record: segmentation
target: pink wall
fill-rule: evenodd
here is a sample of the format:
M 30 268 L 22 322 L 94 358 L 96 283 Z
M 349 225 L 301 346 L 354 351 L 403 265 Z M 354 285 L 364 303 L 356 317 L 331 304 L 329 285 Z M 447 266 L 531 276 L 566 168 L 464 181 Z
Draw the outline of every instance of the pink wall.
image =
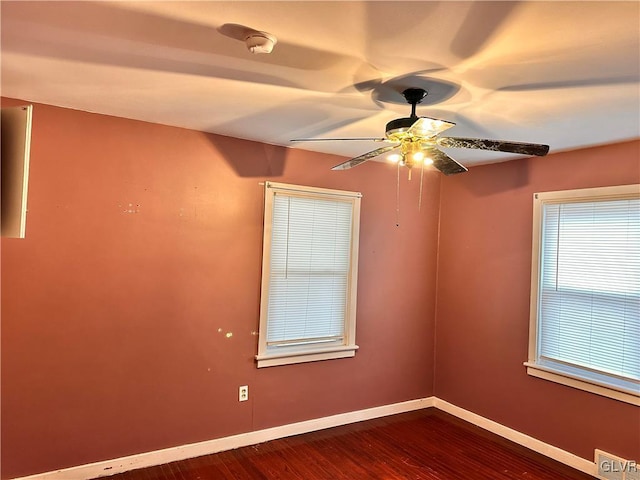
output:
M 468 174 L 444 178 L 441 185 L 441 228 L 439 254 L 436 334 L 435 393 L 440 398 L 592 461 L 595 447 L 631 459 L 640 459 L 640 409 L 631 405 L 528 376 L 523 365 L 527 359 L 532 232 L 532 196 L 534 192 L 637 183 L 640 179 L 640 141 L 551 155 L 547 158 L 529 159 L 472 168 Z
M 402 180 L 401 227 L 395 227 L 395 169 L 375 161 L 356 172 L 331 172 L 329 168 L 343 159 L 180 129 L 36 104 L 34 114 L 27 239 L 2 239 L 2 479 L 10 478 L 432 395 L 436 252 L 440 176 L 435 171 L 427 175 L 423 210 L 417 212 L 418 182 Z M 355 358 L 256 370 L 253 357 L 256 353 L 261 260 L 263 188 L 257 184 L 265 179 L 363 192 L 358 296 L 357 353 Z M 238 403 L 237 386 L 249 384 L 250 401 Z M 4 106 L 21 103 L 3 98 Z
M 639 180 L 639 142 L 628 143 L 474 168 L 465 175 L 444 178 L 435 173 L 428 174 L 422 212 L 417 212 L 418 182 L 402 180 L 401 227 L 395 227 L 395 170 L 376 161 L 353 172 L 330 172 L 329 167 L 343 159 L 191 131 L 41 105 L 35 105 L 27 239 L 2 239 L 2 479 L 15 477 L 432 395 L 589 459 L 596 447 L 630 458 L 640 459 L 639 408 L 527 376 L 522 365 L 527 355 L 531 236 L 531 196 L 537 191 L 632 183 Z M 258 183 L 263 179 L 363 191 L 357 341 L 361 348 L 355 358 L 256 370 L 255 363 L 260 285 L 262 190 Z M 246 384 L 250 386 L 250 401 L 237 403 L 237 387 Z M 438 263 L 437 327 L 434 320 L 437 259 Z M 439 206 L 441 227 L 439 255 L 436 247 Z M 3 106 L 23 103 L 3 98 Z

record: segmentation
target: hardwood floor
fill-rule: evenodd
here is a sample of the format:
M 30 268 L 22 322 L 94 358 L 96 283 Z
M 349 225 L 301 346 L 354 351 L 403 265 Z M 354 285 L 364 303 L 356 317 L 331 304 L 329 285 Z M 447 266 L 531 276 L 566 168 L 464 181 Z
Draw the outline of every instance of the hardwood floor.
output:
M 278 440 L 233 450 L 111 476 L 108 480 L 356 480 L 365 479 L 388 480 L 511 480 L 516 479 L 539 480 L 594 480 L 591 476 L 575 470 L 435 409 L 431 408 L 372 420 Z

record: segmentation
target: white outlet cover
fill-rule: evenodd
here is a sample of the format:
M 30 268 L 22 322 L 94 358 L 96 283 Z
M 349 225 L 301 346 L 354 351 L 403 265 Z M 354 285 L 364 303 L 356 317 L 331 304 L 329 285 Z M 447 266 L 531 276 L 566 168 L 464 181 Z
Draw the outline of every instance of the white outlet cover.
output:
M 248 393 L 248 386 L 240 386 L 239 389 L 239 400 L 240 402 L 247 401 L 248 399 L 249 394 Z

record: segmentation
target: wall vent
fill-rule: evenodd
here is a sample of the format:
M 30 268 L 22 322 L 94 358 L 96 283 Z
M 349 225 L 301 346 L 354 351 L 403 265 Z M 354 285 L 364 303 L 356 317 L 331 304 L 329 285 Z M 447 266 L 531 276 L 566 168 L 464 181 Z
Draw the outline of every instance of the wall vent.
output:
M 597 468 L 597 478 L 604 480 L 640 480 L 640 463 L 633 460 L 628 460 L 606 452 L 596 449 L 595 452 L 595 461 Z

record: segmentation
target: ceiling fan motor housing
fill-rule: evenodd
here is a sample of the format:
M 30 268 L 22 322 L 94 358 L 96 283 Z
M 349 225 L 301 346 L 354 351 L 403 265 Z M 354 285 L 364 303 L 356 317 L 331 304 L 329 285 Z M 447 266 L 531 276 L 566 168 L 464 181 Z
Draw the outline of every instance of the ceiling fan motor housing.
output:
M 387 123 L 385 130 L 387 138 L 398 141 L 402 139 L 402 134 L 410 128 L 419 117 L 416 114 L 416 105 L 421 102 L 427 96 L 427 91 L 421 88 L 407 88 L 402 93 L 407 102 L 412 106 L 411 116 L 409 117 L 396 119 Z
M 387 123 L 385 129 L 386 137 L 389 139 L 399 140 L 397 137 L 405 132 L 414 124 L 418 117 L 408 117 L 402 118 L 395 119 Z

